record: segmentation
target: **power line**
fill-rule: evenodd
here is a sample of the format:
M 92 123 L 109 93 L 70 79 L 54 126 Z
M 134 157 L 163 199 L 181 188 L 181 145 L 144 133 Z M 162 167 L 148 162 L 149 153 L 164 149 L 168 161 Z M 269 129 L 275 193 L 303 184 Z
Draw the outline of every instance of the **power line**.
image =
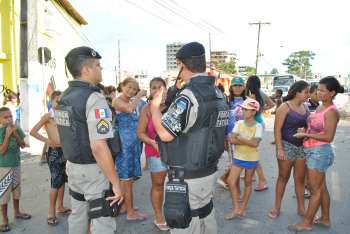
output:
M 160 16 L 159 16 L 148 10 L 143 7 L 140 6 L 131 1 L 127 0 L 125 0 L 126 2 L 135 7 L 153 16 L 154 17 L 155 17 L 171 25 L 175 25 L 173 23 L 167 20 Z

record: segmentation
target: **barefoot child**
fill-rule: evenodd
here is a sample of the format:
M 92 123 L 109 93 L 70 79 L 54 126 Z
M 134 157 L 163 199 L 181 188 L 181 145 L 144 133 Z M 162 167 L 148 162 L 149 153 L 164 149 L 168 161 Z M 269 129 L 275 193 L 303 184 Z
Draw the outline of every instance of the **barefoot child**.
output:
M 263 126 L 255 121 L 255 114 L 259 111 L 260 105 L 255 99 L 248 98 L 240 105 L 243 112 L 243 119 L 237 122 L 234 128 L 231 136 L 230 143 L 235 145 L 233 164 L 230 170 L 228 181 L 232 199 L 233 206 L 232 210 L 225 214 L 224 218 L 228 220 L 245 216 L 245 212 L 252 189 L 252 178 L 259 161 L 259 155 L 257 149 L 262 137 Z M 245 170 L 244 182 L 245 186 L 242 201 L 240 205 L 240 198 L 239 189 L 237 185 L 237 180 L 239 180 L 241 171 Z
M 58 221 L 56 217 L 56 202 L 58 199 L 58 203 L 57 212 L 59 214 L 70 214 L 71 210 L 64 207 L 63 202 L 65 186 L 65 182 L 67 182 L 67 176 L 65 170 L 66 160 L 64 159 L 62 150 L 60 144 L 60 139 L 58 134 L 58 130 L 56 124 L 54 120 L 54 112 L 57 105 L 57 101 L 61 93 L 60 91 L 55 91 L 51 94 L 52 108 L 49 113 L 45 114 L 38 123 L 34 126 L 30 132 L 30 135 L 43 142 L 48 145 L 48 156 L 47 161 L 49 166 L 51 178 L 50 203 L 47 221 L 48 225 L 57 225 Z M 47 133 L 47 138 L 40 134 L 39 130 L 44 126 Z
M 20 181 L 20 148 L 24 148 L 25 146 L 24 138 L 25 136 L 24 132 L 17 126 L 13 124 L 13 118 L 10 109 L 6 107 L 2 107 L 0 110 L 0 200 L 2 217 L 3 223 L 0 227 L 0 232 L 6 232 L 10 231 L 9 222 L 7 214 L 7 205 L 10 199 L 11 194 L 12 192 L 13 199 L 14 215 L 16 219 L 30 219 L 31 215 L 21 212 L 19 208 L 19 202 L 21 190 Z

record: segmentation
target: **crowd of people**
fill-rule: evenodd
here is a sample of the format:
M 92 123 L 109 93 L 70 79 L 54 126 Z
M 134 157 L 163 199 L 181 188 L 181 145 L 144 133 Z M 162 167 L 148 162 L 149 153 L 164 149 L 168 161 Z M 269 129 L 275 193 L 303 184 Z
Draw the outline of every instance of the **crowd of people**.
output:
M 282 93 L 276 92 L 275 102 L 262 91 L 259 76 L 251 76 L 246 80 L 235 75 L 231 81 L 227 103 L 229 111 L 228 120 L 223 141 L 227 155 L 224 174 L 217 179 L 218 183 L 230 191 L 232 199 L 232 208 L 226 212 L 223 218 L 227 220 L 245 217 L 256 173 L 258 182 L 254 190 L 261 193 L 269 188 L 263 169 L 263 163 L 259 155 L 259 145 L 264 136 L 265 125 L 263 113 L 277 105 L 275 112 L 274 133 L 278 171 L 276 183 L 275 197 L 271 210 L 266 213 L 270 219 L 277 219 L 281 213 L 283 197 L 292 169 L 295 187 L 297 214 L 302 217 L 300 222 L 288 226 L 289 230 L 302 231 L 311 230 L 313 225 L 321 225 L 329 228 L 331 224 L 329 215 L 330 199 L 326 183 L 326 171 L 333 164 L 334 156 L 331 144 L 335 135 L 340 114 L 333 102 L 334 96 L 344 91 L 335 77 L 326 77 L 320 80 L 319 85 L 310 87 L 306 81 L 297 81 L 290 88 L 286 97 L 282 98 Z M 169 142 L 181 134 L 187 134 L 188 129 L 196 125 L 191 116 L 197 115 L 193 99 L 189 100 L 180 95 L 173 104 L 167 104 L 167 85 L 162 78 L 156 77 L 150 81 L 148 97 L 146 90 L 140 90 L 137 80 L 131 77 L 127 78 L 116 88 L 110 86 L 105 88 L 100 83 L 102 79 L 88 70 L 94 66 L 101 71 L 100 65 L 81 62 L 77 68 L 66 58 L 67 65 L 74 77 L 91 77 L 96 80 L 91 82 L 104 100 L 97 96 L 93 99 L 104 107 L 98 107 L 88 99 L 85 119 L 87 123 L 93 156 L 101 169 L 96 172 L 105 175 L 111 184 L 115 197 L 109 199 L 121 205 L 120 214 L 125 213 L 127 222 L 142 222 L 149 217 L 134 204 L 134 182 L 142 176 L 141 154 L 144 150 L 151 179 L 150 198 L 154 213 L 154 225 L 162 232 L 170 229 L 163 214 L 164 188 L 169 164 L 162 160 L 159 139 Z M 72 210 L 63 206 L 65 184 L 68 180 L 70 189 L 83 194 L 87 199 L 90 195 L 82 180 L 78 187 L 72 168 L 77 169 L 79 165 L 91 165 L 87 162 L 80 164 L 65 155 L 64 143 L 61 135 L 63 131 L 60 127 L 67 123 L 63 112 L 56 111 L 60 102 L 61 91 L 54 91 L 51 95 L 52 109 L 30 130 L 30 135 L 43 142 L 47 147 L 47 161 L 51 177 L 51 188 L 49 192 L 49 208 L 47 218 L 47 225 L 58 225 L 56 214 L 71 215 L 75 220 L 75 226 L 85 224 L 85 229 L 70 229 L 71 234 L 75 230 L 88 230 L 95 234 L 104 229 L 94 228 L 94 221 L 86 219 L 79 224 L 77 202 L 72 205 Z M 0 227 L 0 232 L 10 231 L 7 207 L 11 193 L 13 197 L 15 218 L 22 219 L 30 219 L 31 215 L 21 211 L 19 207 L 20 191 L 20 148 L 24 147 L 24 133 L 13 118 L 13 112 L 5 106 L 0 109 L 0 198 L 3 223 Z M 101 145 L 96 146 L 110 131 L 108 122 L 102 120 L 111 119 L 112 128 L 119 136 L 121 150 L 113 156 L 114 162 L 113 167 L 119 182 L 113 181 L 110 171 L 103 166 L 106 162 L 95 156 L 95 152 L 104 150 Z M 183 85 L 177 90 L 186 90 L 187 81 L 185 73 L 191 71 L 186 63 L 187 55 L 185 50 L 183 57 L 179 56 L 183 78 Z M 304 198 L 305 188 L 310 191 L 310 200 L 306 208 Z M 94 61 L 99 61 L 99 54 L 92 53 L 86 57 Z M 183 121 L 176 125 L 171 122 L 174 114 Z M 193 226 L 190 232 L 176 232 L 174 228 L 171 233 L 199 233 Z M 244 190 L 240 189 L 240 177 L 244 178 Z M 315 214 L 321 206 L 321 217 L 316 218 Z M 43 135 L 38 132 L 43 127 L 48 135 Z M 188 179 L 190 190 L 195 188 Z M 202 76 L 206 76 L 202 71 L 198 73 Z M 68 178 L 66 171 L 66 162 L 68 158 L 67 168 Z M 82 49 L 75 53 L 83 53 Z M 188 117 L 181 114 L 186 112 Z M 58 114 L 61 119 L 57 122 Z M 92 135 L 95 130 L 98 134 Z M 93 138 L 97 143 L 92 143 Z

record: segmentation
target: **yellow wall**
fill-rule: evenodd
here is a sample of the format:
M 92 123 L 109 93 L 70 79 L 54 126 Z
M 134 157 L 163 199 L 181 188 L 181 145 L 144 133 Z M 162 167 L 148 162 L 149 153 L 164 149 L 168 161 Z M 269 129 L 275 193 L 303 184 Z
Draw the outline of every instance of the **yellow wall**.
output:
M 0 0 L 0 26 L 1 30 L 0 39 L 0 82 L 8 88 L 17 93 L 17 88 L 19 85 L 19 54 L 20 48 L 19 44 L 20 20 L 20 0 Z

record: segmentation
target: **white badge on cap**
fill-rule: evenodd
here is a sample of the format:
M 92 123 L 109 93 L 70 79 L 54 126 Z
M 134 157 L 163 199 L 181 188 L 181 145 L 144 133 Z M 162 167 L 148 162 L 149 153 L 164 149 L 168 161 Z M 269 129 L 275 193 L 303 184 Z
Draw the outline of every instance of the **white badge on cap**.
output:
M 96 55 L 96 51 L 92 50 L 91 51 L 91 55 L 94 57 L 96 57 L 97 53 Z

